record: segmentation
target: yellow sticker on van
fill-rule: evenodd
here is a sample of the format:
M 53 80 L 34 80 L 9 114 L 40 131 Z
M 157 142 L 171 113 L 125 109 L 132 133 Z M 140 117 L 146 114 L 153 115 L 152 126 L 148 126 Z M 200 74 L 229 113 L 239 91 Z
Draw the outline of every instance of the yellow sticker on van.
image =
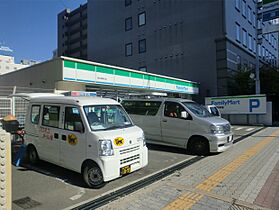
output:
M 122 146 L 124 143 L 124 139 L 122 137 L 118 137 L 114 139 L 114 144 L 117 146 Z
M 78 143 L 78 139 L 77 139 L 76 135 L 72 134 L 69 134 L 68 137 L 68 143 L 71 145 L 76 145 Z

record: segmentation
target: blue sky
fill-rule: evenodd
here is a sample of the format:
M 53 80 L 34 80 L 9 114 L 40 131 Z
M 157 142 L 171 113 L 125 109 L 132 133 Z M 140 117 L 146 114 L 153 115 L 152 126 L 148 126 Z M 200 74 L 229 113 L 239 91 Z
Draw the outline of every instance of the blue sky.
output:
M 87 2 L 86 0 L 0 0 L 0 18 L 1 22 L 0 37 L 0 44 L 7 46 L 14 50 L 13 55 L 18 63 L 23 59 L 29 59 L 43 61 L 50 59 L 52 56 L 52 51 L 57 48 L 57 14 L 66 8 L 72 10 Z

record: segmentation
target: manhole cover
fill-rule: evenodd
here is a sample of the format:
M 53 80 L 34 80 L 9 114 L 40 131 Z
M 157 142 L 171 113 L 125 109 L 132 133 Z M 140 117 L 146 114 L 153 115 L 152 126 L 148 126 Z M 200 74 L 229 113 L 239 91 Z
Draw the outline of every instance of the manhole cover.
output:
M 29 197 L 25 197 L 17 200 L 14 200 L 13 203 L 24 209 L 31 209 L 40 205 L 42 204 L 38 202 L 34 200 L 33 200 Z

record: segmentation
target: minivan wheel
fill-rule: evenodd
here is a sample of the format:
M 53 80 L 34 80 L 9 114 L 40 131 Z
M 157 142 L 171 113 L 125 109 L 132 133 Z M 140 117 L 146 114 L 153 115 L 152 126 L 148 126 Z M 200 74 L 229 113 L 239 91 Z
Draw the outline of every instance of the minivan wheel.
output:
M 207 140 L 200 138 L 196 138 L 191 141 L 191 148 L 190 146 L 191 152 L 192 150 L 195 154 L 200 155 L 208 155 L 209 153 L 209 145 Z
M 38 154 L 35 147 L 33 146 L 28 146 L 27 149 L 26 154 L 26 158 L 27 162 L 31 164 L 35 164 L 39 162 L 38 161 L 39 159 Z
M 83 178 L 85 182 L 89 187 L 93 188 L 98 189 L 104 186 L 105 184 L 102 172 L 100 168 L 95 164 L 91 162 L 87 163 L 86 163 L 85 167 L 84 167 L 82 172 Z

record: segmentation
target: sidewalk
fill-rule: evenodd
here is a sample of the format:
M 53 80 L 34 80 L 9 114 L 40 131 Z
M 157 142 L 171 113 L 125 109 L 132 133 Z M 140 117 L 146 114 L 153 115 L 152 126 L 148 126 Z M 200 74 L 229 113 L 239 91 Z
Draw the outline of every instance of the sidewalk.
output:
M 169 209 L 231 209 L 279 209 L 279 128 L 268 128 L 236 144 L 229 150 L 220 154 L 210 156 L 172 175 L 149 186 L 117 200 L 98 209 L 101 209 Z

